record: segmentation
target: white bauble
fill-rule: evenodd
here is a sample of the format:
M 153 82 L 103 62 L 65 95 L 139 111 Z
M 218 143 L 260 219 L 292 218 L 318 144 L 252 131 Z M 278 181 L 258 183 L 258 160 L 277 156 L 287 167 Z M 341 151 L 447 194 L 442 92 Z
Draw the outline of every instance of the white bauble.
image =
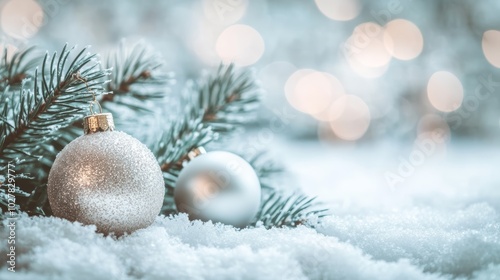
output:
M 250 164 L 240 157 L 232 153 L 221 151 L 215 151 L 197 156 L 186 165 L 179 175 L 174 193 L 175 202 L 178 210 L 187 213 L 191 219 L 209 220 L 239 227 L 243 227 L 250 223 L 259 210 L 261 197 L 261 189 L 258 177 Z
M 87 224 L 93 224 L 97 226 L 98 231 L 107 234 L 113 232 L 118 236 L 151 225 L 161 210 L 165 192 L 163 176 L 159 166 L 154 156 L 148 148 L 136 139 L 123 132 L 111 131 L 106 131 L 84 135 L 71 142 L 58 154 L 49 174 L 47 191 L 50 205 L 55 216 Z

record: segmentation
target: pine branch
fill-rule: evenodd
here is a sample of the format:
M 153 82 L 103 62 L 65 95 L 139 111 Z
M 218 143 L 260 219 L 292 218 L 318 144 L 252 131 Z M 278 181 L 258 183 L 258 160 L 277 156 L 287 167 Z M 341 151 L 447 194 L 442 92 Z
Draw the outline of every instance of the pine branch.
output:
M 216 139 L 218 135 L 212 131 L 211 127 L 207 126 L 203 123 L 202 116 L 196 108 L 188 108 L 184 118 L 173 124 L 169 130 L 163 133 L 160 140 L 153 150 L 162 169 L 166 187 L 166 191 L 164 203 L 161 213 L 165 215 L 176 213 L 173 197 L 175 183 L 179 174 L 182 169 L 182 163 L 187 157 L 188 152 L 197 147 L 203 146 Z
M 0 91 L 5 91 L 7 87 L 11 87 L 20 86 L 24 79 L 31 78 L 29 73 L 39 62 L 41 58 L 38 55 L 34 54 L 36 48 L 32 47 L 21 51 L 16 50 L 13 54 L 10 54 L 6 46 L 1 51 L 0 68 Z
M 162 139 L 154 150 L 164 172 L 168 172 L 174 167 L 179 167 L 179 162 L 185 158 L 188 152 L 194 148 L 205 145 L 212 141 L 217 139 L 218 134 L 213 132 L 228 132 L 250 119 L 248 115 L 257 107 L 259 100 L 258 89 L 248 72 L 236 73 L 233 65 L 226 66 L 221 65 L 214 76 L 209 76 L 205 82 L 194 86 L 194 97 L 187 100 L 185 117 L 179 120 L 163 135 Z M 174 181 L 177 174 L 169 174 L 174 176 Z
M 164 177 L 168 185 L 174 185 L 177 177 L 178 173 L 182 168 L 182 160 L 186 159 L 188 152 L 197 147 L 205 145 L 217 138 L 217 134 L 213 132 L 211 127 L 204 124 L 200 115 L 197 114 L 195 110 L 191 108 L 191 111 L 187 113 L 184 119 L 176 123 L 167 131 L 162 135 L 161 139 L 168 139 L 168 141 L 161 140 L 155 148 L 155 151 L 158 156 L 157 158 L 159 162 L 162 162 L 161 167 L 163 171 L 170 171 L 170 173 L 166 172 L 164 173 Z
M 21 209 L 26 212 L 30 215 L 41 215 L 43 216 L 48 215 L 52 215 L 52 212 L 48 203 L 47 184 L 43 184 L 36 187 L 32 192 L 29 197 L 25 202 L 21 204 L 22 208 Z
M 247 160 L 254 169 L 259 178 L 262 190 L 263 189 L 273 190 L 272 183 L 272 178 L 274 175 L 284 172 L 284 167 L 280 166 L 274 161 L 269 158 L 265 152 L 261 152 L 257 154 L 251 159 Z
M 328 210 L 319 208 L 314 198 L 310 198 L 305 195 L 295 193 L 289 194 L 276 190 L 273 185 L 276 184 L 274 181 L 276 175 L 284 171 L 283 167 L 278 165 L 262 151 L 249 161 L 257 174 L 262 188 L 262 201 L 259 212 L 251 226 L 263 226 L 267 228 L 276 227 L 294 227 L 306 223 L 308 219 L 313 217 L 322 218 Z
M 27 178 L 22 174 L 12 175 L 15 180 L 15 185 L 10 185 L 5 177 L 0 176 L 0 212 L 8 212 L 21 213 L 19 212 L 24 211 L 31 215 L 46 215 L 47 212 L 52 213 L 47 202 L 46 184 L 36 187 L 31 194 L 22 190 L 19 186 L 18 182 L 22 182 L 23 179 L 30 179 L 32 178 Z M 0 221 L 2 218 L 0 215 Z
M 85 86 L 77 77 L 81 77 L 86 80 L 89 87 L 92 91 L 99 91 L 102 87 L 102 78 L 107 75 L 107 71 L 98 70 L 98 63 L 91 63 L 96 55 L 85 54 L 86 48 L 79 52 L 75 59 L 69 62 L 69 53 L 74 49 L 68 50 L 65 45 L 60 55 L 54 54 L 51 59 L 46 53 L 41 68 L 41 76 L 39 77 L 37 68 L 34 75 L 34 90 L 27 90 L 24 86 L 19 94 L 14 94 L 4 91 L 0 99 L 6 101 L 0 111 L 0 160 L 0 164 L 4 165 L 9 161 L 24 158 L 36 160 L 41 157 L 32 153 L 38 149 L 39 144 L 55 138 L 57 129 L 70 125 L 77 118 L 83 114 L 83 107 L 87 106 L 92 97 L 92 93 L 87 90 Z
M 219 132 L 231 131 L 236 127 L 242 124 L 250 121 L 255 118 L 251 114 L 258 106 L 260 99 L 260 92 L 250 72 L 236 73 L 234 69 L 234 64 L 226 65 L 221 65 L 215 75 L 209 76 L 206 82 L 198 87 L 198 98 L 197 107 L 203 110 L 203 122 L 207 125 L 211 125 L 214 131 Z
M 206 77 L 205 81 L 193 86 L 190 92 L 194 95 L 183 101 L 187 103 L 182 107 L 187 108 L 183 117 L 178 120 L 162 135 L 160 140 L 153 150 L 162 169 L 167 189 L 162 214 L 176 213 L 173 199 L 173 192 L 176 180 L 182 168 L 182 163 L 187 157 L 188 152 L 197 147 L 203 146 L 217 139 L 219 132 L 229 132 L 246 121 L 250 120 L 249 114 L 257 107 L 259 100 L 259 90 L 249 72 L 236 73 L 233 65 L 221 65 L 214 75 Z
M 318 205 L 315 201 L 316 198 L 310 198 L 301 194 L 294 194 L 288 195 L 275 191 L 270 194 L 267 198 L 263 200 L 260 211 L 259 211 L 253 224 L 255 226 L 263 226 L 267 228 L 276 227 L 294 227 L 306 223 L 308 219 L 314 216 L 320 218 L 326 216 L 327 209 L 318 209 Z
M 162 62 L 158 55 L 154 53 L 142 42 L 137 43 L 128 49 L 123 40 L 118 49 L 109 55 L 107 60 L 106 67 L 113 70 L 110 82 L 107 87 L 107 91 L 113 93 L 104 95 L 101 100 L 101 104 L 105 106 L 112 101 L 117 104 L 124 105 L 132 109 L 141 110 L 147 110 L 140 102 L 147 100 L 161 99 L 165 96 L 166 88 L 168 84 L 173 82 L 173 73 L 164 73 L 161 68 Z

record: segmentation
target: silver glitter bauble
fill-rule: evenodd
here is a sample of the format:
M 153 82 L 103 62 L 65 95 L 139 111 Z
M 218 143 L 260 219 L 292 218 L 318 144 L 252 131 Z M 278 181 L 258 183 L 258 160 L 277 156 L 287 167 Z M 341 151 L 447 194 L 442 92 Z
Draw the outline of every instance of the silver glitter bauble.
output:
M 118 236 L 151 225 L 161 209 L 165 192 L 163 176 L 159 166 L 154 156 L 148 148 L 136 139 L 123 132 L 110 131 L 96 132 L 81 136 L 70 143 L 58 154 L 50 171 L 47 189 L 49 202 L 54 216 L 97 226 L 98 231 L 107 234 L 113 232 Z M 86 133 L 93 128 L 85 126 Z
M 183 169 L 179 175 L 174 193 L 175 202 L 178 210 L 187 213 L 191 219 L 209 220 L 239 227 L 244 227 L 254 218 L 259 209 L 261 197 L 261 190 L 259 180 L 252 166 L 239 156 L 228 152 L 217 151 L 199 155 L 191 160 Z

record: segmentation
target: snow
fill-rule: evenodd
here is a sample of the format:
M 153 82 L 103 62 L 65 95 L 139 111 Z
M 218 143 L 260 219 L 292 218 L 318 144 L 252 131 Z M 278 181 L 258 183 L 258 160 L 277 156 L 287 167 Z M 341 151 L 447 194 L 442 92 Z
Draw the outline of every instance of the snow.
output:
M 429 279 L 500 279 L 500 216 L 498 182 L 494 163 L 500 160 L 499 152 L 486 147 L 476 150 L 450 145 L 445 156 L 435 159 L 430 159 L 400 186 L 394 189 L 388 188 L 379 175 L 395 163 L 389 158 L 397 158 L 380 149 L 319 149 L 302 144 L 295 154 L 289 152 L 284 159 L 291 164 L 293 177 L 305 187 L 307 179 L 315 180 L 316 188 L 303 189 L 312 195 L 318 195 L 331 210 L 331 216 L 319 222 L 313 220 L 309 226 L 276 229 L 252 228 L 239 230 L 229 226 L 191 221 L 183 214 L 171 217 L 159 216 L 151 227 L 117 238 L 96 234 L 94 226 L 85 226 L 57 218 L 32 217 L 22 216 L 17 220 L 16 235 L 17 273 L 12 273 L 6 270 L 6 246 L 0 246 L 3 267 L 0 271 L 0 279 Z M 1 240 L 6 240 L 7 228 L 0 228 Z M 293 148 L 284 144 L 284 150 Z M 385 156 L 382 160 L 377 160 L 381 154 Z
M 57 218 L 30 217 L 22 216 L 17 222 L 17 273 L 8 272 L 5 268 L 0 271 L 0 279 L 251 279 L 318 279 L 332 278 L 339 279 L 448 279 L 455 276 L 477 279 L 493 279 L 500 274 L 500 217 L 496 210 L 484 203 L 479 203 L 455 213 L 420 208 L 402 212 L 363 216 L 331 216 L 312 228 L 303 226 L 293 229 L 271 229 L 257 228 L 238 230 L 232 227 L 196 221 L 192 222 L 183 214 L 173 217 L 158 217 L 152 226 L 117 239 L 96 234 L 94 226 L 85 226 Z M 1 256 L 7 255 L 3 245 Z M 5 227 L 1 232 L 5 241 Z

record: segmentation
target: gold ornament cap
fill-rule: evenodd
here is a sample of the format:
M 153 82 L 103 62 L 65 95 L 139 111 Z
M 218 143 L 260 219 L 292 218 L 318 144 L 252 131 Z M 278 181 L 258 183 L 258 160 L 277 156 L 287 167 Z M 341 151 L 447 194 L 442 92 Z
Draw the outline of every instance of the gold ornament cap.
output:
M 188 152 L 187 156 L 189 160 L 193 160 L 194 158 L 198 156 L 206 153 L 206 151 L 203 147 L 199 146 L 201 147 L 197 147 Z
M 184 166 L 186 165 L 195 158 L 203 154 L 205 154 L 207 153 L 205 149 L 204 148 L 200 146 L 201 147 L 196 147 L 189 151 L 187 155 L 180 159 L 177 163 L 178 164 L 182 165 L 180 166 Z
M 95 114 L 87 116 L 83 119 L 84 133 L 85 135 L 94 133 L 99 132 L 109 131 L 113 131 L 115 127 L 114 124 L 113 118 L 111 113 L 98 113 L 100 114 Z

